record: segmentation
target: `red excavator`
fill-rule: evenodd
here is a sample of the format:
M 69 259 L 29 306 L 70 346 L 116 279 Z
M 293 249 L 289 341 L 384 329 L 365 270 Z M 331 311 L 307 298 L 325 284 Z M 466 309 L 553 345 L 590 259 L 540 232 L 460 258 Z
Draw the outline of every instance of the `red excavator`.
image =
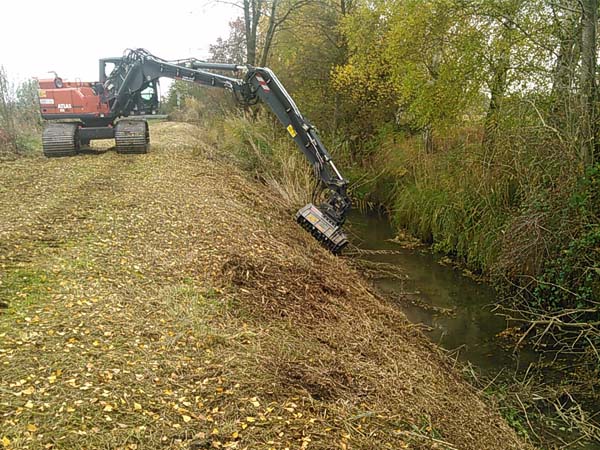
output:
M 99 82 L 66 82 L 56 75 L 53 79 L 39 80 L 39 95 L 41 114 L 46 121 L 42 139 L 44 155 L 48 157 L 73 156 L 84 146 L 97 139 L 115 139 L 115 150 L 119 153 L 146 153 L 149 147 L 150 137 L 146 116 L 156 114 L 159 106 L 158 81 L 163 77 L 230 90 L 239 102 L 245 105 L 254 105 L 260 100 L 270 108 L 309 161 L 319 182 L 314 198 L 325 192 L 326 198 L 318 207 L 311 203 L 300 209 L 296 215 L 296 220 L 334 254 L 339 254 L 349 241 L 341 228 L 351 205 L 347 192 L 347 182 L 339 172 L 313 126 L 300 112 L 290 95 L 270 69 L 243 65 L 204 62 L 194 59 L 168 61 L 157 57 L 142 49 L 129 49 L 121 57 L 100 59 L 99 64 Z M 227 77 L 222 72 L 243 73 L 242 78 Z

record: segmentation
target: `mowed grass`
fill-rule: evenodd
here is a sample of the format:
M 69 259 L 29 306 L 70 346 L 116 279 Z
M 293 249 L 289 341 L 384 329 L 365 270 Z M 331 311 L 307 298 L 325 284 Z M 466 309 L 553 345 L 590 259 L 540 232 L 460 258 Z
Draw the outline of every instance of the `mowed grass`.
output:
M 328 254 L 294 223 L 282 197 L 217 158 L 203 158 L 198 129 L 190 125 L 163 123 L 153 126 L 153 149 L 148 155 L 130 156 L 107 153 L 54 160 L 31 158 L 0 166 L 0 265 L 0 301 L 9 304 L 0 311 L 0 444 L 7 448 L 111 448 L 368 449 L 381 448 L 512 449 L 528 447 L 458 374 L 449 363 L 400 312 L 376 296 L 345 260 Z

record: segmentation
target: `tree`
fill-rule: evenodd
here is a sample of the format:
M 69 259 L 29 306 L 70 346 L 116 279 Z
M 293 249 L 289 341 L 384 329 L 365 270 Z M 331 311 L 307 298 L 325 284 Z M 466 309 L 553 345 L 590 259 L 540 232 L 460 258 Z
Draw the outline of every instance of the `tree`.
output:
M 257 41 L 258 26 L 263 12 L 263 0 L 243 0 L 243 5 L 246 46 L 246 63 L 252 65 L 256 65 Z
M 581 15 L 578 0 L 565 0 L 551 5 L 554 22 L 554 32 L 558 41 L 558 48 L 556 52 L 556 59 L 552 76 L 552 93 L 553 103 L 552 112 L 553 122 L 559 126 L 563 126 L 567 124 L 565 119 L 569 112 L 575 85 L 578 62 L 580 57 L 581 41 Z
M 587 165 L 591 165 L 594 160 L 594 155 L 596 144 L 596 136 L 597 132 L 596 127 L 596 79 L 597 51 L 596 40 L 598 16 L 598 0 L 581 0 L 582 10 L 581 57 L 580 88 L 581 110 L 581 143 L 580 152 L 581 160 Z
M 304 6 L 309 4 L 310 0 L 239 0 L 241 3 L 232 3 L 242 9 L 243 33 L 245 44 L 245 62 L 250 65 L 258 65 L 265 66 L 274 42 L 277 31 L 298 11 Z M 217 46 L 223 45 L 223 41 L 218 41 Z M 236 21 L 234 26 L 238 26 Z M 238 34 L 241 35 L 241 29 Z
M 349 103 L 341 91 L 332 88 L 332 73 L 335 67 L 346 65 L 348 58 L 348 51 L 346 39 L 341 29 L 340 24 L 348 13 L 352 11 L 352 2 L 347 0 L 324 0 L 317 2 L 313 1 L 294 11 L 293 15 L 286 20 L 278 30 L 276 41 L 272 47 L 269 64 L 280 76 L 287 88 L 301 105 L 302 110 L 325 130 L 330 131 L 336 130 L 341 126 L 351 125 L 350 120 L 355 116 L 354 111 L 349 111 Z
M 242 18 L 229 22 L 229 35 L 226 39 L 218 38 L 216 43 L 210 45 L 209 50 L 211 55 L 210 58 L 211 61 L 239 64 L 243 63 L 247 58 L 246 51 L 245 26 Z
M 424 131 L 427 150 L 432 148 L 432 133 L 451 128 L 462 122 L 468 113 L 475 110 L 480 101 L 482 80 L 481 57 L 486 38 L 477 27 L 471 16 L 448 0 L 397 0 L 369 2 L 361 5 L 345 23 L 344 30 L 348 38 L 351 55 L 345 69 L 337 72 L 341 85 L 370 96 L 369 102 L 378 98 L 372 108 L 378 110 L 389 110 L 391 97 L 397 119 L 414 129 Z
M 309 3 L 309 0 L 289 0 L 285 1 L 279 0 L 270 0 L 268 19 L 268 23 L 264 38 L 260 55 L 260 66 L 266 66 L 276 33 L 285 22 L 289 19 L 291 15 L 299 13 L 300 9 Z

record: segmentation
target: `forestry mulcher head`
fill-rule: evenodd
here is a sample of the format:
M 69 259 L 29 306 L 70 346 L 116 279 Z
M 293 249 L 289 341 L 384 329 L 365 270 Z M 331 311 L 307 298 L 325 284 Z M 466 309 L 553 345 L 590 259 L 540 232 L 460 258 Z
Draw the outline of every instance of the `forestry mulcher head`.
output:
M 296 215 L 296 220 L 302 227 L 308 231 L 325 247 L 334 254 L 340 254 L 341 252 L 348 243 L 347 237 L 342 230 L 342 225 L 311 203 L 305 206 L 298 211 Z

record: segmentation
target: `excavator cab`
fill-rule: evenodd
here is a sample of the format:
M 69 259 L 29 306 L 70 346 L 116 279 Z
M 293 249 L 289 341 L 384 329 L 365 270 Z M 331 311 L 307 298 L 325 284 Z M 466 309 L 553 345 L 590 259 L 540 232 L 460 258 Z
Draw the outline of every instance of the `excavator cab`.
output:
M 158 94 L 158 80 L 154 80 L 149 83 L 147 87 L 138 94 L 134 100 L 135 104 L 132 109 L 131 115 L 153 115 L 157 114 L 159 106 L 160 106 Z
M 124 57 L 114 57 L 110 58 L 104 58 L 99 60 L 99 80 L 97 89 L 99 96 L 106 92 L 118 90 L 120 84 L 125 81 L 127 66 L 123 63 Z M 157 115 L 160 104 L 159 99 L 159 79 L 154 79 L 147 82 L 145 87 L 132 94 L 129 115 Z M 117 73 L 122 70 L 124 73 Z

